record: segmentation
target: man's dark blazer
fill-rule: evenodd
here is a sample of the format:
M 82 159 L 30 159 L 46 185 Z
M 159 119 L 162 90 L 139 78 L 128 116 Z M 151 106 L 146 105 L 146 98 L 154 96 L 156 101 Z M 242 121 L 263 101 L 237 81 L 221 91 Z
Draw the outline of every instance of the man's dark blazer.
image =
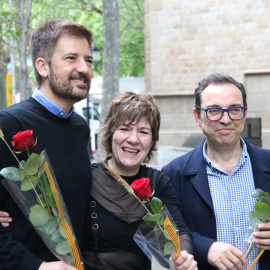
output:
M 199 270 L 211 270 L 215 268 L 208 263 L 207 256 L 209 248 L 213 242 L 217 240 L 216 229 L 216 221 L 208 181 L 206 170 L 206 164 L 203 158 L 203 143 L 190 152 L 175 159 L 165 166 L 162 170 L 170 179 L 176 191 L 179 205 L 184 219 L 191 231 L 193 236 L 194 252 L 195 259 L 198 263 Z M 245 140 L 247 146 L 247 150 L 250 156 L 255 186 L 255 188 L 259 188 L 270 193 L 270 150 L 263 149 L 255 146 L 249 143 Z M 265 251 L 259 262 L 260 266 L 260 270 L 270 270 L 270 251 Z M 243 178 L 243 186 L 245 181 Z

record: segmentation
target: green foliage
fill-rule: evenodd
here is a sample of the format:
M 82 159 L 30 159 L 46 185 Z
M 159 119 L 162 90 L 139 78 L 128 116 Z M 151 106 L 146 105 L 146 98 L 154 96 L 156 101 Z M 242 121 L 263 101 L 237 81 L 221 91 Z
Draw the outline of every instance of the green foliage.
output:
M 45 225 L 49 220 L 49 214 L 47 210 L 43 207 L 38 205 L 34 205 L 30 210 L 30 213 L 29 218 L 33 225 L 39 227 Z
M 249 217 L 251 220 L 253 226 L 255 230 L 257 229 L 257 225 L 261 223 L 261 221 L 255 213 L 256 212 L 253 211 L 249 212 Z
M 156 222 L 160 221 L 161 215 L 162 214 L 155 214 L 153 215 L 147 215 L 142 218 L 147 225 L 151 228 L 154 228 L 156 224 Z
M 258 188 L 257 188 L 252 195 L 255 198 L 259 201 L 263 202 L 270 205 L 270 193 L 266 192 L 265 192 L 262 190 Z
M 28 175 L 33 175 L 37 174 L 39 169 L 40 163 L 40 159 L 41 159 L 40 155 L 33 153 L 32 153 L 30 157 L 27 160 L 24 166 L 24 172 Z
M 56 230 L 58 226 L 58 222 L 56 218 L 56 217 L 51 216 L 46 224 L 44 224 L 43 229 L 46 234 L 49 235 L 53 234 Z
M 160 199 L 156 197 L 152 197 L 151 201 L 150 206 L 154 214 L 158 214 L 162 209 L 162 203 Z
M 144 57 L 144 34 L 143 29 L 144 25 L 143 20 L 138 19 L 143 17 L 143 8 L 144 0 L 137 1 L 139 2 L 139 9 L 136 5 L 135 0 L 126 0 L 127 5 L 123 5 L 123 1 L 120 1 L 120 42 L 121 46 L 120 57 L 120 71 L 121 77 L 139 77 L 144 76 L 144 64 L 145 66 Z M 127 20 L 123 19 L 126 18 Z
M 164 246 L 164 253 L 167 254 L 171 254 L 175 251 L 175 247 L 173 243 L 174 242 L 169 242 L 171 241 L 167 242 L 166 242 Z
M 62 240 L 62 236 L 60 234 L 59 230 L 55 230 L 52 234 L 51 236 L 51 240 L 55 243 L 60 243 Z
M 268 222 L 270 218 L 270 193 L 264 191 L 258 188 L 257 188 L 252 195 L 254 197 L 257 199 L 257 202 L 256 202 L 254 207 L 255 211 L 250 213 L 250 215 L 252 222 L 253 222 L 256 217 L 261 221 L 258 223 L 264 222 Z
M 30 176 L 30 175 L 26 177 L 22 180 L 21 186 L 21 190 L 23 191 L 27 191 L 30 190 L 34 188 L 38 185 L 39 179 L 35 176 Z
M 20 179 L 20 170 L 18 168 L 12 167 L 5 167 L 7 168 L 3 168 L 0 172 L 0 176 L 1 175 L 4 177 L 13 181 L 19 181 Z
M 259 219 L 261 219 L 263 221 L 268 219 L 269 217 L 270 219 L 270 205 L 260 201 L 257 201 L 255 205 L 255 212 Z
M 249 217 L 254 228 L 254 231 L 258 231 L 258 224 L 266 222 L 270 222 L 270 193 L 264 191 L 258 188 L 257 188 L 252 195 L 253 197 L 257 199 L 257 203 L 256 201 L 254 208 L 255 211 L 253 211 L 249 212 Z M 246 252 L 245 256 L 247 259 L 255 245 L 253 241 L 252 242 L 248 248 L 247 252 Z
M 76 1 L 68 0 L 63 1 L 57 0 L 45 0 L 41 1 L 33 0 L 29 30 L 29 40 L 31 31 L 45 22 L 51 19 L 57 19 L 59 18 L 73 20 L 83 25 L 92 31 L 95 44 L 101 49 L 101 58 L 99 63 L 93 64 L 93 73 L 102 75 L 103 38 L 103 28 L 102 15 L 95 11 L 90 9 L 90 1 L 86 0 L 80 0 Z M 121 45 L 120 52 L 120 77 L 126 77 L 130 76 L 137 77 L 144 75 L 144 55 L 143 8 L 144 0 L 139 0 L 137 5 L 135 0 L 120 1 L 119 11 L 120 15 L 120 41 Z M 1 7 L 0 14 L 1 26 L 2 30 L 0 33 L 0 45 L 5 46 L 9 49 L 9 34 L 12 35 L 15 41 L 15 51 L 17 55 L 17 63 L 19 63 L 18 58 L 18 47 L 21 30 L 18 1 L 12 0 L 13 8 L 11 11 L 6 0 Z M 102 0 L 92 1 L 98 9 L 102 11 Z M 33 67 L 29 67 L 29 78 L 35 82 Z M 28 51 L 28 57 L 30 60 L 30 51 Z
M 155 197 L 152 197 L 151 201 L 148 201 L 149 204 L 154 214 L 148 213 L 142 218 L 148 227 L 155 230 L 157 227 L 157 230 L 161 230 L 163 232 L 161 233 L 156 233 L 157 238 L 158 237 L 162 237 L 163 234 L 164 236 L 162 240 L 164 245 L 163 250 L 165 254 L 171 254 L 175 251 L 175 247 L 170 237 L 166 231 L 165 232 L 164 223 L 165 218 L 163 212 L 164 208 L 163 207 L 162 202 L 159 198 Z M 174 231 L 175 232 L 176 232 L 176 228 L 175 224 L 171 221 L 171 226 Z
M 56 245 L 56 252 L 62 255 L 65 255 L 71 252 L 69 244 L 67 240 L 64 240 L 60 242 Z

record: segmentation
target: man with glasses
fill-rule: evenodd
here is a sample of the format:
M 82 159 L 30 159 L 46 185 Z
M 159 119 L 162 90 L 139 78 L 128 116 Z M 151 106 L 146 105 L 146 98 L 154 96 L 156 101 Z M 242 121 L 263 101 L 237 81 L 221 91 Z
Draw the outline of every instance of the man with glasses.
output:
M 256 199 L 251 196 L 256 188 L 270 192 L 270 150 L 262 149 L 251 144 L 241 137 L 244 127 L 247 111 L 246 93 L 243 85 L 229 76 L 218 74 L 212 74 L 201 81 L 195 91 L 195 107 L 193 111 L 194 117 L 198 125 L 206 136 L 206 140 L 189 153 L 175 159 L 163 168 L 163 172 L 169 176 L 176 191 L 179 204 L 185 221 L 192 232 L 194 245 L 194 255 L 200 270 L 224 269 L 235 269 L 242 270 L 248 264 L 243 253 L 243 246 L 248 228 L 251 224 L 248 213 L 253 210 Z M 255 254 L 250 257 L 253 262 L 261 249 L 267 249 L 253 269 L 262 270 L 268 270 L 270 263 L 270 223 L 265 223 L 257 226 L 262 231 L 253 233 L 256 245 Z

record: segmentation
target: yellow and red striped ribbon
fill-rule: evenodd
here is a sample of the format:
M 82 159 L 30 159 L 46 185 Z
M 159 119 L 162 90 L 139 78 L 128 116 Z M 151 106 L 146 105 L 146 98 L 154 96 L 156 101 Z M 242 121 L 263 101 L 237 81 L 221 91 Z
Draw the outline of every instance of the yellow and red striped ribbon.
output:
M 176 233 L 173 229 L 171 225 L 171 223 L 168 216 L 167 216 L 164 222 L 164 228 L 167 233 L 175 246 L 176 250 L 176 254 L 178 259 L 181 254 L 180 247 L 180 241 Z
M 257 262 L 264 252 L 266 250 L 264 249 L 263 248 L 257 257 L 253 262 L 248 269 L 249 270 L 251 270 Z
M 84 269 L 82 263 L 76 244 L 73 237 L 72 232 L 64 216 L 63 210 L 61 205 L 60 198 L 52 176 L 47 162 L 44 163 L 45 168 L 50 184 L 56 203 L 59 213 L 65 232 L 69 243 L 74 260 L 75 267 L 79 270 L 83 270 Z

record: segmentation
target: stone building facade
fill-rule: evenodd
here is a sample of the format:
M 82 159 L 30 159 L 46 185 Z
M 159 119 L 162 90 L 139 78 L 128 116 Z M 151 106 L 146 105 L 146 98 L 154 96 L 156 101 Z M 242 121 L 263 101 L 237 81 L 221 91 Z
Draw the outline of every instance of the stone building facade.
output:
M 186 144 L 191 137 L 201 136 L 201 130 L 197 126 L 193 117 L 194 98 L 193 94 L 198 82 L 211 73 L 218 72 L 228 74 L 243 83 L 247 89 L 248 118 L 261 120 L 261 127 L 252 121 L 247 132 L 249 136 L 261 136 L 262 147 L 270 149 L 270 19 L 270 0 L 264 0 L 144 0 L 145 24 L 145 72 L 146 90 L 154 95 L 161 109 L 162 118 L 159 144 L 163 146 L 192 146 Z

